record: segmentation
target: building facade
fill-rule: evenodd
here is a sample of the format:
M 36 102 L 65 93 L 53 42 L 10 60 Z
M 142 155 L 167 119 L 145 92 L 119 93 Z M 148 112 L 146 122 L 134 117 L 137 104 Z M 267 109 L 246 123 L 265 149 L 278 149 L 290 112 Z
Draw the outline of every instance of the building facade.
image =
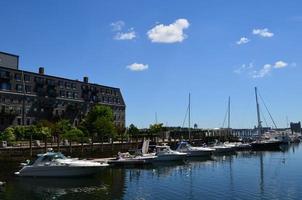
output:
M 55 120 L 64 118 L 68 119 L 76 126 L 95 104 L 99 104 L 108 106 L 112 108 L 114 116 L 114 123 L 117 128 L 125 128 L 125 112 L 126 106 L 119 88 L 110 87 L 97 84 L 89 83 L 88 77 L 84 77 L 82 81 L 69 79 L 47 75 L 44 72 L 44 68 L 40 67 L 38 73 L 19 70 L 18 63 L 18 56 L 0 52 L 0 131 L 11 125 L 30 125 L 42 119 Z

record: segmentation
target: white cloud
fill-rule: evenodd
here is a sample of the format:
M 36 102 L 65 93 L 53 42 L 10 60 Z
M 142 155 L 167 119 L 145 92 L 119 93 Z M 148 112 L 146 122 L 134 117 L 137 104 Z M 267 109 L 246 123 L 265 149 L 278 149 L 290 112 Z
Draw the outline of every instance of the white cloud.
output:
M 135 31 L 132 31 L 128 32 L 124 32 L 126 33 L 120 32 L 118 32 L 114 37 L 115 40 L 131 40 L 135 38 L 136 36 L 136 35 Z
M 167 25 L 161 24 L 157 25 L 147 32 L 147 34 L 149 38 L 152 42 L 159 43 L 172 43 L 181 42 L 188 37 L 183 33 L 183 30 L 188 28 L 190 24 L 189 23 L 187 19 L 177 19 L 174 23 Z
M 149 68 L 148 64 L 137 63 L 133 63 L 133 64 L 127 66 L 126 68 L 127 68 L 132 71 L 143 71 L 148 69 Z
M 125 22 L 121 20 L 118 21 L 114 22 L 113 22 L 110 24 L 112 28 L 112 31 L 121 31 L 125 25 Z
M 254 66 L 252 62 L 248 63 L 250 64 L 242 64 L 241 67 L 237 68 L 239 69 L 234 70 L 234 73 L 240 74 L 241 73 L 248 70 L 252 69 Z
M 252 62 L 248 64 L 244 64 L 239 67 L 238 69 L 234 70 L 234 73 L 239 74 L 245 73 L 252 77 L 253 78 L 261 78 L 265 77 L 273 72 L 273 71 L 278 70 L 279 70 L 288 66 L 289 64 L 281 60 L 277 61 L 273 64 L 265 64 L 258 70 L 253 69 L 255 68 Z M 292 63 L 291 66 L 293 65 Z
M 258 71 L 254 71 L 252 77 L 255 78 L 260 78 L 264 77 L 270 73 L 272 69 L 272 65 L 270 64 L 266 64 Z
M 274 68 L 283 68 L 288 66 L 288 63 L 287 63 L 283 61 L 279 61 L 275 62 Z
M 240 40 L 237 41 L 236 44 L 241 45 L 241 44 L 245 44 L 251 41 L 249 40 L 251 39 L 249 39 L 245 37 L 241 37 Z
M 274 33 L 270 32 L 269 32 L 268 28 L 263 28 L 265 29 L 253 29 L 252 33 L 255 35 L 257 35 L 261 37 L 273 37 L 274 35 Z

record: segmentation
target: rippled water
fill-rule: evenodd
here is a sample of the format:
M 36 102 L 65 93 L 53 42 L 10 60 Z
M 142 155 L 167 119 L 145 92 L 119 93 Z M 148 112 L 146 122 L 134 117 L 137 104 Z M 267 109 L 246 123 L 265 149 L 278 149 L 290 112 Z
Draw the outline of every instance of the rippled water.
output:
M 185 163 L 167 163 L 143 167 L 113 168 L 108 168 L 104 170 L 94 178 L 71 178 L 67 179 L 45 178 L 16 178 L 11 176 L 16 167 L 15 163 L 0 163 L 1 170 L 0 175 L 0 180 L 6 180 L 7 182 L 4 191 L 0 192 L 0 199 L 8 200 L 15 199 L 87 199 L 177 199 L 254 199 L 302 199 L 302 146 L 294 145 L 279 152 L 239 152 L 233 155 L 215 157 L 211 160 L 202 160 L 198 159 L 190 160 Z

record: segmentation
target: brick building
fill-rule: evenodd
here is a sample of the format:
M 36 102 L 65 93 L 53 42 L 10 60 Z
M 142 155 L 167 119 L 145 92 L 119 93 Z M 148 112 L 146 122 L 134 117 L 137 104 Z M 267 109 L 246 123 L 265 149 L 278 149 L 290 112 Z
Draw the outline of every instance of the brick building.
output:
M 88 82 L 88 77 L 84 77 L 82 81 L 68 79 L 44 74 L 44 68 L 40 67 L 38 73 L 19 70 L 18 64 L 19 57 L 11 54 L 0 52 L 0 131 L 11 125 L 29 125 L 42 119 L 53 120 L 64 118 L 70 119 L 75 126 L 85 116 L 93 105 L 98 104 L 109 106 L 112 108 L 114 115 L 114 122 L 116 127 L 125 128 L 125 104 L 120 89 Z

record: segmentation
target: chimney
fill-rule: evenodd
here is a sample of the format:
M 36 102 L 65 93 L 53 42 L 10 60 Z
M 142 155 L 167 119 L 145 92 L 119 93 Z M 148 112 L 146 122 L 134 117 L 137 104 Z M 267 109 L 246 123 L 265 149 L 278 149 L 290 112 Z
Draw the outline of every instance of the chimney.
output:
M 40 75 L 44 75 L 44 67 L 39 67 L 39 73 Z
M 86 77 L 83 77 L 83 81 L 84 83 L 88 83 L 88 77 L 84 76 Z

